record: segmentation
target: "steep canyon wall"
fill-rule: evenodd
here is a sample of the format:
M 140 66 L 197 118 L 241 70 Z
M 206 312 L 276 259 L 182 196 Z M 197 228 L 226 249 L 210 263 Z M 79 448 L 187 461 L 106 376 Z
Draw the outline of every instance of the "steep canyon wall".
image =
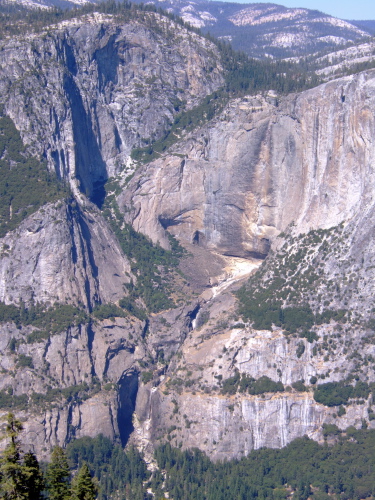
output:
M 375 424 L 369 417 L 371 395 L 361 403 L 352 400 L 340 418 L 336 407 L 328 407 L 314 400 L 311 377 L 316 377 L 318 384 L 343 380 L 350 374 L 367 383 L 374 382 L 374 342 L 363 340 L 374 335 L 371 327 L 375 256 L 373 243 L 375 71 L 371 71 L 333 81 L 297 95 L 277 97 L 272 93 L 231 100 L 220 115 L 185 137 L 154 162 L 140 167 L 116 197 L 126 223 L 168 248 L 168 231 L 190 250 L 181 265 L 192 291 L 186 303 L 143 320 L 132 316 L 87 321 L 45 338 L 32 337 L 35 328 L 10 321 L 1 325 L 1 393 L 19 397 L 16 410 L 25 421 L 27 440 L 41 456 L 46 456 L 51 445 L 100 432 L 125 444 L 129 438 L 148 452 L 165 437 L 178 447 L 198 446 L 215 458 L 239 457 L 260 446 L 279 447 L 304 434 L 321 440 L 323 423 L 335 423 L 342 429 L 350 425 Z M 71 183 L 73 197 L 41 208 L 1 240 L 0 300 L 8 305 L 34 302 L 52 306 L 56 303 L 84 308 L 88 315 L 97 304 L 116 304 L 126 293 L 124 286 L 137 278 L 136 263 L 127 256 L 98 208 L 87 200 L 107 178 L 119 174 L 123 179 L 131 172 L 130 149 L 160 137 L 177 112 L 176 98 L 190 109 L 223 83 L 223 73 L 214 45 L 179 26 L 166 25 L 158 31 L 137 21 L 116 25 L 109 16 L 93 15 L 84 21 L 68 22 L 26 43 L 22 38 L 2 43 L 0 54 L 0 86 L 3 105 L 33 152 L 47 158 L 49 167 Z M 318 258 L 327 281 L 315 284 L 315 295 L 335 309 L 346 308 L 358 319 L 343 326 L 333 320 L 320 325 L 312 342 L 284 334 L 281 328 L 258 331 L 240 319 L 232 289 L 212 287 L 229 276 L 228 261 L 246 265 L 269 255 L 268 280 L 278 264 L 275 254 L 284 244 L 288 255 L 297 255 L 302 234 L 342 224 L 336 243 L 310 249 L 306 259 Z M 237 372 L 257 379 L 266 376 L 285 385 L 284 392 L 223 394 L 222 383 Z M 328 297 L 329 284 L 340 280 L 341 290 Z M 301 258 L 298 270 L 302 276 L 311 262 Z M 295 236 L 294 243 L 278 235 L 281 231 Z M 292 386 L 304 379 L 306 392 Z M 311 292 L 304 300 L 316 308 Z

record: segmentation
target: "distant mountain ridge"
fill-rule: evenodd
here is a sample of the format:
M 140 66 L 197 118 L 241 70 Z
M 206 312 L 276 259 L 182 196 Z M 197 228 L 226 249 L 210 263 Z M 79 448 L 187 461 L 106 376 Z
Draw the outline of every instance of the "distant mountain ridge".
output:
M 237 50 L 243 50 L 249 55 L 255 57 L 272 57 L 279 58 L 305 55 L 329 48 L 334 49 L 339 46 L 365 39 L 371 35 L 370 30 L 351 23 L 322 13 L 316 10 L 289 8 L 276 4 L 255 3 L 251 4 L 239 4 L 216 1 L 179 2 L 170 2 L 175 12 L 179 14 L 183 19 L 205 31 L 209 31 L 215 36 L 231 41 L 233 48 Z M 168 2 L 156 2 L 168 10 Z
M 375 35 L 375 20 L 351 20 L 353 21 L 348 21 L 352 24 L 353 24 L 366 31 L 368 31 L 374 35 Z
M 151 0 L 155 5 L 182 17 L 185 21 L 205 32 L 209 32 L 215 36 L 230 41 L 234 49 L 243 51 L 253 57 L 266 57 L 281 58 L 302 56 L 324 50 L 332 50 L 350 43 L 363 41 L 375 33 L 375 21 L 347 21 L 330 16 L 318 11 L 301 8 L 288 8 L 281 5 L 268 3 L 255 3 L 243 4 L 230 2 L 199 0 Z M 88 3 L 84 0 L 0 0 L 0 9 L 21 5 L 26 8 L 71 7 Z

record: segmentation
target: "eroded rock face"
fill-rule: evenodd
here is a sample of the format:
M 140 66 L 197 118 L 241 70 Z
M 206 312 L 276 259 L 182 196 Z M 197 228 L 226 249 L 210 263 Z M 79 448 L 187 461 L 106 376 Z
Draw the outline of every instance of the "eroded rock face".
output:
M 334 423 L 342 428 L 369 422 L 370 398 L 347 406 L 345 415 L 337 416 L 338 409 L 324 406 L 314 401 L 311 377 L 320 377 L 318 383 L 343 380 L 354 371 L 360 379 L 374 382 L 373 361 L 375 355 L 371 325 L 356 323 L 339 332 L 335 321 L 322 326 L 313 342 L 284 335 L 281 329 L 255 331 L 250 324 L 241 325 L 230 286 L 247 273 L 230 274 L 229 257 L 256 266 L 247 259 L 267 257 L 269 250 L 285 244 L 275 237 L 293 223 L 293 235 L 344 223 L 336 254 L 319 248 L 325 260 L 321 270 L 329 282 L 340 276 L 340 286 L 352 293 L 346 297 L 335 292 L 328 298 L 328 284 L 321 282 L 314 291 L 335 308 L 351 307 L 354 319 L 371 321 L 375 255 L 373 249 L 374 149 L 375 71 L 371 71 L 325 84 L 306 93 L 277 99 L 269 95 L 232 100 L 219 117 L 181 140 L 165 156 L 140 169 L 117 199 L 127 222 L 156 241 L 168 246 L 167 231 L 173 234 L 192 251 L 181 266 L 192 283 L 194 300 L 142 321 L 131 316 L 98 322 L 91 316 L 86 323 L 40 340 L 31 339 L 33 328 L 2 324 L 0 342 L 2 376 L 0 389 L 10 395 L 29 397 L 29 407 L 16 410 L 25 419 L 26 441 L 43 457 L 52 444 L 64 444 L 74 437 L 102 433 L 125 444 L 129 438 L 148 452 L 168 434 L 173 445 L 198 446 L 216 459 L 239 457 L 260 446 L 280 447 L 303 434 L 321 440 L 323 423 Z M 136 277 L 129 262 L 99 211 L 78 189 L 93 197 L 104 179 L 117 173 L 127 174 L 123 167 L 133 145 L 143 145 L 142 138 L 157 138 L 177 111 L 172 105 L 176 97 L 186 100 L 188 109 L 223 82 L 214 46 L 179 27 L 169 27 L 175 41 L 171 51 L 166 28 L 156 31 L 135 20 L 120 26 L 107 16 L 91 16 L 84 22 L 69 22 L 29 42 L 18 40 L 6 43 L 0 53 L 0 87 L 6 110 L 20 130 L 25 141 L 46 157 L 60 177 L 70 180 L 77 201 L 63 201 L 43 207 L 0 241 L 0 300 L 7 304 L 31 303 L 84 305 L 88 315 L 97 303 L 116 303 L 125 295 L 124 285 Z M 257 379 L 264 376 L 283 383 L 286 391 L 259 395 L 223 393 L 220 383 L 238 372 Z M 304 379 L 309 391 L 298 390 L 292 385 Z M 87 387 L 78 398 L 73 391 L 76 386 Z M 298 252 L 298 241 L 288 251 Z
M 351 424 L 360 429 L 363 419 L 367 418 L 367 410 L 362 406 L 353 405 L 346 409 L 347 414 L 340 419 L 334 417 L 333 412 L 315 402 L 310 394 L 296 394 L 286 393 L 274 396 L 269 395 L 264 396 L 221 398 L 203 394 L 182 393 L 181 397 L 163 398 L 160 393 L 153 393 L 151 398 L 152 410 L 151 417 L 156 429 L 155 434 L 149 433 L 149 439 L 157 441 L 161 438 L 170 437 L 172 445 L 177 446 L 181 443 L 184 448 L 196 447 L 208 454 L 213 460 L 222 460 L 243 457 L 252 451 L 263 447 L 278 448 L 285 446 L 293 440 L 304 435 L 323 443 L 322 424 L 337 424 L 344 430 Z M 185 418 L 176 418 L 172 411 L 176 408 L 171 399 L 177 402 L 178 413 Z M 168 422 L 160 416 L 167 414 L 175 417 Z M 177 429 L 169 431 L 174 424 Z
M 166 438 L 175 446 L 186 448 L 198 447 L 216 460 L 244 456 L 254 449 L 265 447 L 279 448 L 286 445 L 295 438 L 306 435 L 323 443 L 323 424 L 334 424 L 344 431 L 350 424 L 360 428 L 364 422 L 371 428 L 375 428 L 375 421 L 367 421 L 372 397 L 346 405 L 344 414 L 338 416 L 338 406 L 327 407 L 314 400 L 315 384 L 344 380 L 358 368 L 358 358 L 352 352 L 360 352 L 362 360 L 375 355 L 374 343 L 364 341 L 365 332 L 347 326 L 344 331 L 334 323 L 320 326 L 316 340 L 312 342 L 284 334 L 280 328 L 269 331 L 257 331 L 243 325 L 228 327 L 228 319 L 235 313 L 233 296 L 228 291 L 202 303 L 200 314 L 206 316 L 206 322 L 192 331 L 181 348 L 179 357 L 157 383 L 141 384 L 136 405 L 137 427 L 131 439 L 149 453 L 152 449 L 152 444 Z M 259 380 L 262 376 L 283 384 L 283 391 L 252 395 L 238 387 L 233 394 L 224 391 L 225 381 L 237 374 Z M 361 365 L 361 378 L 371 382 L 375 380 L 373 368 L 370 364 Z M 339 338 L 336 331 L 341 331 Z
M 17 397 L 26 394 L 31 398 L 27 409 L 18 408 L 20 415 L 25 422 L 25 437 L 23 441 L 26 448 L 31 446 L 40 456 L 48 456 L 50 447 L 57 444 L 63 445 L 73 438 L 87 435 L 93 437 L 101 433 L 111 438 L 125 442 L 132 428 L 132 414 L 134 410 L 138 381 L 139 361 L 146 359 L 146 350 L 142 343 L 144 323 L 135 319 L 119 318 L 115 320 L 106 320 L 96 324 L 81 325 L 60 334 L 53 335 L 46 341 L 25 342 L 27 335 L 31 333 L 32 327 L 18 329 L 11 324 L 3 325 L 1 329 L 2 376 L 0 382 L 0 389 Z M 29 368 L 19 364 L 22 356 L 30 358 Z M 75 387 L 78 391 L 83 389 L 84 397 L 76 398 Z M 18 347 L 10 348 L 11 339 L 18 341 Z
M 34 326 L 17 326 L 12 323 L 1 324 L 0 346 L 1 360 L 0 392 L 13 397 L 14 409 L 24 423 L 23 443 L 25 448 L 34 450 L 40 457 L 47 458 L 53 445 L 65 445 L 72 439 L 87 436 L 94 437 L 100 433 L 125 445 L 134 429 L 133 418 L 140 381 L 140 376 L 147 366 L 153 367 L 156 361 L 161 355 L 167 359 L 176 354 L 191 328 L 191 313 L 196 307 L 195 303 L 168 312 L 160 317 L 155 316 L 146 322 L 131 316 L 98 321 L 88 319 L 86 324 L 72 327 L 61 333 L 49 335 L 47 339 L 33 337 Z M 165 372 L 166 366 L 164 361 L 154 375 L 155 380 Z
M 128 282 L 131 276 L 129 262 L 121 250 L 117 240 L 108 227 L 100 213 L 90 204 L 87 212 L 79 204 L 62 201 L 44 207 L 24 221 L 16 230 L 7 234 L 2 240 L 3 253 L 0 262 L 0 300 L 7 304 L 12 303 L 19 304 L 21 300 L 28 304 L 32 299 L 37 302 L 53 304 L 57 303 L 83 304 L 90 309 L 96 303 L 117 301 L 124 296 L 123 284 Z
M 144 13 L 144 20 L 116 21 L 112 16 L 95 13 L 82 20 L 66 21 L 42 34 L 12 40 L 3 44 L 0 54 L 0 82 L 1 98 L 7 113 L 20 131 L 24 142 L 33 147 L 35 152 L 46 157 L 50 168 L 55 170 L 59 177 L 69 180 L 75 191 L 79 189 L 91 197 L 102 196 L 96 191 L 107 178 L 123 170 L 133 146 L 145 145 L 142 140 L 159 138 L 168 127 L 183 100 L 188 109 L 197 104 L 199 100 L 222 85 L 223 79 L 217 48 L 210 42 L 155 13 Z
M 141 387 L 136 410 L 139 419 L 136 440 L 147 449 L 145 443 L 167 437 L 176 446 L 197 446 L 217 459 L 246 454 L 250 449 L 264 446 L 279 447 L 304 434 L 322 441 L 322 424 L 334 423 L 343 430 L 349 425 L 375 425 L 368 420 L 372 398 L 346 406 L 346 414 L 337 417 L 338 407 L 325 407 L 314 400 L 312 378 L 317 377 L 318 383 L 342 381 L 353 376 L 369 382 L 374 382 L 373 365 L 374 349 L 372 328 L 368 322 L 372 317 L 373 229 L 373 122 L 375 73 L 372 71 L 326 84 L 302 94 L 281 99 L 277 106 L 274 100 L 267 98 L 249 98 L 232 102 L 215 122 L 193 134 L 173 149 L 176 153 L 153 162 L 135 177 L 131 188 L 120 199 L 123 206 L 135 206 L 131 215 L 134 226 L 157 241 L 165 241 L 165 227 L 183 241 L 221 254 L 242 257 L 265 256 L 271 244 L 280 249 L 286 241 L 274 238 L 281 231 L 290 228 L 295 237 L 293 250 L 287 243 L 285 253 L 298 252 L 298 236 L 311 230 L 341 225 L 337 237 L 313 248 L 300 270 L 301 276 L 314 262 L 315 255 L 321 254 L 316 270 L 321 277 L 301 302 L 321 311 L 326 308 L 348 310 L 353 320 L 343 326 L 329 320 L 317 330 L 317 339 L 310 343 L 305 339 L 289 338 L 279 329 L 257 332 L 251 329 L 235 328 L 236 306 L 232 296 L 212 291 L 211 295 L 206 293 L 194 328 L 181 348 L 181 361 L 171 364 L 159 387 Z M 258 379 L 264 376 L 284 384 L 285 392 L 255 396 L 238 392 L 233 396 L 222 394 L 221 381 L 233 376 L 237 371 L 241 374 Z M 296 390 L 292 385 L 302 380 L 309 387 L 306 393 Z M 264 282 L 264 286 L 274 271 L 269 267 Z M 279 265 L 277 261 L 271 260 L 269 266 Z
M 64 446 L 73 439 L 86 436 L 95 437 L 100 433 L 112 440 L 119 440 L 120 435 L 117 423 L 118 406 L 117 395 L 115 391 L 103 392 L 83 402 L 73 402 L 59 408 L 57 407 L 36 412 L 16 412 L 23 421 L 24 429 L 22 434 L 24 450 L 31 450 L 43 459 L 49 459 L 50 449 L 54 446 Z
M 166 242 L 165 227 L 180 238 L 227 255 L 242 257 L 263 257 L 267 255 L 273 237 L 293 222 L 299 231 L 304 232 L 314 228 L 327 228 L 338 224 L 371 207 L 374 194 L 373 169 L 375 150 L 373 140 L 375 97 L 374 88 L 375 74 L 371 71 L 331 82 L 301 94 L 280 99 L 278 106 L 275 98 L 246 98 L 231 102 L 220 117 L 173 149 L 178 155 L 170 154 L 152 163 L 134 178 L 131 191 L 124 194 L 123 205 L 134 207 L 133 222 L 135 228 L 147 234 L 155 241 Z

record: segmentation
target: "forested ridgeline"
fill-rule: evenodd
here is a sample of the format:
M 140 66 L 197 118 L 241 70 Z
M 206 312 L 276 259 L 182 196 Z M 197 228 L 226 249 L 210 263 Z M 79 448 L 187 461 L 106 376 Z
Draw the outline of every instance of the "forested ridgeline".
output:
M 118 21 L 128 22 L 134 19 L 145 20 L 141 13 L 152 12 L 157 12 L 177 22 L 182 25 L 185 25 L 184 21 L 178 17 L 161 9 L 157 9 L 153 4 L 136 4 L 126 0 L 119 2 L 112 0 L 108 0 L 97 4 L 91 3 L 86 3 L 75 8 L 68 8 L 30 9 L 18 4 L 2 4 L 0 7 L 0 39 L 10 36 L 22 35 L 31 32 L 38 33 L 46 28 L 54 25 L 59 22 L 78 18 L 95 12 L 117 16 Z M 195 29 L 186 24 L 187 27 L 194 31 L 199 31 Z
M 32 453 L 23 453 L 19 436 L 22 429 L 21 423 L 10 413 L 7 418 L 6 433 L 9 441 L 0 462 L 1 496 L 10 500 L 37 500 L 43 498 L 58 500 L 76 499 L 89 500 L 96 498 L 107 500 L 111 498 L 127 500 L 166 499 L 166 492 L 171 500 L 245 500 L 249 499 L 348 500 L 373 499 L 375 494 L 375 430 L 348 428 L 344 433 L 334 425 L 323 425 L 323 434 L 327 440 L 322 446 L 306 437 L 297 439 L 282 449 L 260 449 L 239 460 L 213 462 L 202 452 L 196 449 L 183 451 L 171 447 L 168 443 L 160 446 L 154 453 L 158 468 L 152 473 L 147 470 L 146 464 L 140 453 L 131 447 L 125 451 L 120 447 L 101 435 L 95 438 L 85 437 L 68 444 L 66 450 L 55 446 L 49 463 L 40 465 Z

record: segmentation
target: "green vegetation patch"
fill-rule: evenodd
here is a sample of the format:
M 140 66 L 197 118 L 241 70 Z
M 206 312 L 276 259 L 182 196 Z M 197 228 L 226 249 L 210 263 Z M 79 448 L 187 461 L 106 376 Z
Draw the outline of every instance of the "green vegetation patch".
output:
M 234 376 L 223 381 L 221 392 L 222 394 L 233 395 L 237 393 L 238 391 L 243 393 L 246 392 L 252 395 L 258 395 L 270 392 L 275 393 L 284 391 L 284 385 L 280 382 L 276 382 L 266 376 L 263 376 L 258 379 L 252 377 L 245 374 L 239 375 L 241 374 L 237 371 Z
M 369 385 L 367 382 L 358 381 L 355 386 L 345 384 L 342 380 L 341 382 L 331 382 L 318 385 L 314 391 L 314 398 L 317 402 L 327 406 L 336 406 L 348 404 L 350 399 L 367 399 L 371 392 L 375 395 L 375 383 Z
M 78 403 L 86 400 L 92 397 L 101 390 L 101 384 L 97 381 L 92 382 L 94 383 L 88 384 L 86 382 L 62 388 L 49 388 L 46 393 L 39 393 L 33 392 L 30 397 L 29 404 L 36 406 L 39 408 L 52 408 L 56 403 L 61 402 L 68 403 L 72 401 Z
M 212 462 L 205 454 L 197 449 L 182 451 L 167 444 L 160 446 L 155 453 L 158 465 L 165 474 L 155 473 L 152 483 L 156 500 L 164 498 L 164 491 L 168 491 L 170 498 L 181 500 L 203 499 L 208 500 L 249 499 L 281 499 L 292 498 L 300 500 L 314 499 L 319 500 L 359 500 L 365 498 L 373 498 L 375 491 L 375 430 L 362 430 L 348 429 L 347 433 L 337 433 L 336 427 L 325 429 L 326 435 L 333 432 L 338 443 L 333 446 L 321 445 L 305 437 L 297 439 L 282 449 L 263 449 L 251 452 L 247 457 L 237 460 Z
M 320 80 L 314 72 L 303 69 L 303 65 L 291 62 L 280 60 L 261 60 L 253 58 L 249 58 L 244 52 L 238 52 L 233 49 L 229 43 L 223 40 L 218 40 L 208 35 L 208 38 L 216 44 L 219 50 L 226 77 L 225 90 L 229 93 L 231 97 L 258 93 L 272 89 L 282 94 L 287 94 L 291 92 L 299 92 L 318 85 Z
M 118 444 L 114 444 L 106 437 L 100 435 L 95 438 L 85 437 L 75 440 L 67 445 L 66 452 L 72 469 L 76 469 L 86 462 L 91 472 L 98 480 L 100 486 L 98 500 L 106 500 L 112 498 L 127 498 L 135 500 L 144 500 L 154 498 L 146 492 L 148 486 L 147 481 L 151 475 L 141 454 L 133 447 L 127 448 L 126 451 Z
M 326 310 L 321 313 L 314 313 L 309 305 L 305 305 L 289 307 L 284 307 L 282 301 L 277 299 L 272 292 L 277 292 L 277 287 L 265 288 L 261 288 L 253 294 L 244 285 L 237 293 L 237 296 L 240 301 L 239 312 L 242 318 L 247 321 L 252 321 L 253 327 L 259 330 L 272 330 L 272 325 L 283 328 L 287 334 L 299 333 L 299 337 L 306 338 L 310 343 L 318 339 L 316 333 L 311 331 L 312 327 L 328 323 L 332 319 L 337 321 L 346 322 L 347 318 L 347 311 L 343 310 Z
M 0 410 L 26 410 L 31 406 L 41 409 L 51 408 L 59 404 L 73 401 L 78 403 L 86 400 L 97 394 L 101 389 L 101 385 L 97 380 L 90 384 L 84 383 L 61 388 L 48 388 L 47 393 L 39 393 L 33 392 L 29 395 L 14 395 L 12 388 L 5 389 L 0 392 Z M 22 366 L 32 366 L 32 359 L 27 356 L 20 355 L 18 359 L 23 359 L 26 364 Z
M 17 361 L 17 368 L 34 368 L 32 357 L 23 354 L 19 354 Z
M 153 372 L 151 371 L 143 371 L 141 375 L 141 379 L 144 384 L 146 384 L 152 380 L 153 378 Z
M 31 343 L 46 339 L 51 335 L 59 333 L 70 327 L 76 326 L 84 323 L 88 321 L 88 316 L 83 310 L 71 305 L 56 304 L 55 306 L 47 308 L 41 304 L 32 304 L 28 307 L 23 303 L 18 307 L 14 305 L 6 305 L 0 301 L 0 323 L 13 322 L 18 326 L 23 325 L 27 326 L 30 325 L 38 329 L 28 335 L 27 342 Z
M 36 211 L 42 206 L 47 203 L 56 201 L 68 195 L 68 188 L 58 181 L 55 175 L 48 172 L 45 160 L 41 161 L 27 153 L 20 136 L 11 119 L 3 114 L 0 109 L 0 238 L 8 232 L 14 229 L 27 217 Z
M 6 409 L 11 410 L 22 410 L 27 408 L 28 401 L 28 397 L 26 394 L 18 395 L 13 395 L 13 389 L 9 388 L 0 391 L 0 410 Z
M 179 265 L 179 261 L 186 253 L 174 237 L 169 236 L 171 250 L 165 250 L 159 245 L 154 245 L 149 238 L 133 229 L 131 225 L 124 223 L 123 218 L 114 199 L 107 199 L 103 207 L 103 213 L 117 237 L 122 249 L 131 262 L 131 270 L 137 279 L 136 284 L 132 281 L 126 285 L 128 296 L 123 298 L 119 305 L 141 319 L 146 319 L 146 313 L 136 303 L 137 299 L 142 299 L 149 312 L 156 313 L 166 309 L 172 308 L 176 305 L 172 299 L 174 274 Z
M 347 323 L 351 317 L 351 312 L 344 309 L 336 309 L 322 308 L 322 302 L 317 292 L 320 287 L 330 294 L 337 293 L 334 285 L 325 276 L 323 262 L 330 250 L 336 247 L 343 227 L 339 226 L 328 230 L 317 230 L 295 238 L 290 237 L 278 254 L 269 257 L 247 283 L 238 290 L 237 295 L 239 302 L 239 314 L 244 320 L 252 322 L 253 328 L 261 330 L 271 330 L 273 325 L 283 328 L 285 334 L 297 334 L 311 342 L 318 339 L 313 327 L 328 323 L 333 320 L 339 323 Z
M 126 317 L 127 315 L 125 311 L 121 308 L 112 303 L 108 303 L 110 304 L 103 304 L 96 306 L 92 312 L 92 316 L 96 319 L 100 320 L 109 319 L 113 319 L 116 317 Z

